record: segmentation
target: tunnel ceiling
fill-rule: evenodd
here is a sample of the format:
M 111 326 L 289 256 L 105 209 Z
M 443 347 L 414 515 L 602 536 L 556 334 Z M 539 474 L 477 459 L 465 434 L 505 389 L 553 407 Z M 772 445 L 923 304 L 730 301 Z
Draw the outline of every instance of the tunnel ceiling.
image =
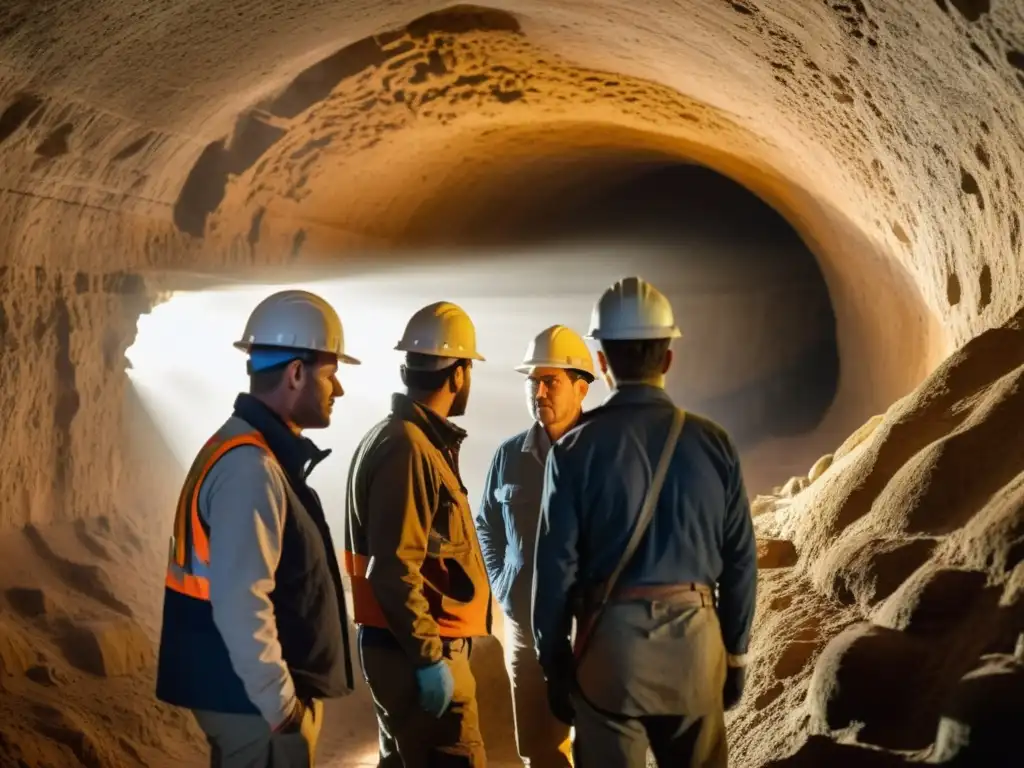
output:
M 983 726 L 1000 697 L 963 691 L 964 673 L 985 653 L 1011 654 L 1024 617 L 1020 424 L 1024 415 L 1024 256 L 1021 230 L 1024 141 L 1024 2 L 1010 0 L 494 0 L 487 8 L 398 0 L 5 0 L 0 10 L 0 413 L 5 451 L 0 477 L 0 694 L 0 755 L 22 735 L 39 733 L 35 764 L 68 765 L 73 751 L 97 760 L 133 752 L 193 765 L 201 742 L 181 718 L 153 706 L 150 667 L 116 680 L 71 671 L 55 634 L 80 624 L 147 649 L 158 623 L 159 566 L 181 476 L 124 374 L 124 352 L 160 291 L 216 278 L 307 277 L 318 264 L 353 273 L 403 254 L 434 259 L 454 245 L 478 250 L 531 230 L 556 206 L 580 211 L 651 167 L 698 163 L 734 179 L 784 215 L 817 259 L 834 315 L 840 377 L 830 413 L 817 430 L 814 465 L 785 440 L 764 446 L 769 458 L 795 456 L 794 478 L 753 503 L 762 577 L 748 700 L 730 719 L 737 766 L 906 765 L 937 736 L 922 726 L 946 690 Z M 326 732 L 325 752 L 351 753 L 346 733 L 372 733 L 372 708 L 363 688 Z M 715 343 L 709 324 L 690 327 L 707 347 Z M 1019 698 L 1007 709 L 1010 739 L 1020 711 Z M 19 611 L 11 593 L 32 598 L 31 612 Z M 135 622 L 116 593 L 139 608 Z
M 472 244 L 526 229 L 562 200 L 578 207 L 651 165 L 697 161 L 741 183 L 785 215 L 818 258 L 834 310 L 843 373 L 826 431 L 837 438 L 914 387 L 952 348 L 1006 319 L 1023 299 L 1019 180 L 1024 170 L 1024 133 L 1018 117 L 1024 85 L 1024 7 L 1012 2 L 767 2 L 760 0 L 692 3 L 582 1 L 494 2 L 489 7 L 411 2 L 176 2 L 111 2 L 9 3 L 0 23 L 0 246 L 3 250 L 4 414 L 14 422 L 56 427 L 1 482 L 33 509 L 49 508 L 53 463 L 70 462 L 77 445 L 117 466 L 115 437 L 97 434 L 91 415 L 116 409 L 124 383 L 116 375 L 137 314 L 161 289 L 185 284 L 193 273 L 330 263 L 365 270 L 383 249 Z M 91 492 L 72 506 L 102 505 L 103 492 Z
M 4 171 L 2 244 L 7 264 L 95 272 L 235 264 L 312 257 L 324 249 L 436 240 L 467 207 L 511 191 L 495 179 L 568 187 L 593 170 L 594 154 L 608 163 L 650 154 L 689 155 L 735 177 L 783 210 L 818 248 L 840 260 L 896 257 L 955 344 L 1008 315 L 1022 296 L 1019 181 L 1024 140 L 1017 110 L 1024 87 L 1024 13 L 1019 3 L 922 0 L 906 3 L 733 1 L 695 4 L 681 15 L 677 3 L 521 2 L 443 11 L 444 3 L 178 2 L 155 9 L 147 2 L 119 1 L 10 4 L 3 20 L 0 143 Z

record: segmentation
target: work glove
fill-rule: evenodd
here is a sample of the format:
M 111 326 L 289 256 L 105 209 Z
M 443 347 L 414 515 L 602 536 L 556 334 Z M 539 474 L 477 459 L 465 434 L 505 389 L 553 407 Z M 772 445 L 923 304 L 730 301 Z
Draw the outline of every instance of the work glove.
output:
M 547 680 L 547 697 L 550 710 L 557 720 L 569 727 L 573 726 L 575 713 L 571 698 L 572 684 L 571 679 L 561 675 L 557 675 Z
M 728 666 L 726 672 L 726 676 L 723 689 L 723 706 L 726 711 L 733 709 L 739 702 L 741 698 L 745 687 L 746 667 L 740 666 Z
M 416 678 L 419 691 L 419 703 L 424 710 L 436 718 L 440 718 L 448 708 L 452 700 L 454 692 L 454 678 L 446 662 L 442 660 L 428 666 L 416 669 Z

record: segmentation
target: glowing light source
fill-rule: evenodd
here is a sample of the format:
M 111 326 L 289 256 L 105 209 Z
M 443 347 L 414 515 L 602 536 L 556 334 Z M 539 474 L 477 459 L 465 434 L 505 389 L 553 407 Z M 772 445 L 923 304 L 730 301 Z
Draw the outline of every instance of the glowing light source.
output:
M 230 415 L 234 397 L 248 387 L 243 354 L 231 346 L 241 335 L 249 312 L 264 297 L 281 288 L 299 287 L 316 292 L 335 305 L 344 323 L 347 350 L 364 362 L 362 366 L 341 366 L 340 377 L 346 395 L 336 404 L 330 428 L 307 433 L 318 445 L 335 451 L 315 472 L 310 481 L 321 493 L 331 525 L 340 527 L 345 477 L 352 453 L 363 434 L 389 411 L 391 393 L 402 389 L 398 369 L 403 357 L 393 350 L 412 312 L 439 298 L 456 302 L 468 312 L 476 324 L 479 346 L 487 361 L 475 365 L 469 413 L 458 421 L 470 434 L 461 453 L 463 474 L 474 507 L 493 451 L 501 441 L 530 426 L 522 375 L 514 371 L 531 337 L 547 326 L 561 322 L 585 333 L 593 300 L 616 274 L 608 268 L 573 280 L 571 293 L 562 280 L 551 281 L 558 262 L 517 259 L 510 261 L 435 266 L 380 275 L 284 285 L 252 285 L 176 294 L 140 318 L 136 343 L 125 353 L 131 365 L 127 373 L 142 402 L 183 468 L 188 466 L 204 440 Z M 606 393 L 603 384 L 593 385 L 586 407 L 594 407 Z

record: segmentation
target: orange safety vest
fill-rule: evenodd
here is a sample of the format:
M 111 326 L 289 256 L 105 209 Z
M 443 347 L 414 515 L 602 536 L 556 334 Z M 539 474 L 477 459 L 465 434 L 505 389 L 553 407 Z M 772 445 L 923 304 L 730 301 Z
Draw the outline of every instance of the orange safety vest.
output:
M 210 598 L 209 575 L 210 558 L 209 539 L 199 511 L 199 497 L 202 483 L 218 460 L 231 450 L 242 445 L 252 445 L 270 451 L 269 447 L 261 434 L 257 430 L 225 439 L 215 435 L 206 442 L 194 461 L 181 490 L 176 511 L 165 582 L 167 588 L 191 598 L 208 602 Z
M 353 615 L 353 623 L 360 625 L 386 629 L 388 625 L 367 577 L 369 558 L 364 555 L 349 551 L 344 551 L 344 570 L 350 581 L 352 595 Z

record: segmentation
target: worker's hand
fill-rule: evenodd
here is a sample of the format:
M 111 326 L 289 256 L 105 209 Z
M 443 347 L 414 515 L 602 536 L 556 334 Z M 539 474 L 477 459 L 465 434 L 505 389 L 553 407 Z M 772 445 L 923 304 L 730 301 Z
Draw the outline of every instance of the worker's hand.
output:
M 554 717 L 567 726 L 572 726 L 574 721 L 575 713 L 571 698 L 572 684 L 571 680 L 561 675 L 557 675 L 547 680 L 547 693 L 549 707 Z
M 295 733 L 300 730 L 302 722 L 305 717 L 307 708 L 305 704 L 299 699 L 295 698 L 289 711 L 283 720 L 277 726 L 273 728 L 273 732 L 282 734 Z
M 441 717 L 450 705 L 454 692 L 454 678 L 446 662 L 442 660 L 433 664 L 416 670 L 416 676 L 419 693 L 419 701 L 422 708 L 430 714 L 437 718 Z
M 313 765 L 315 756 L 318 738 L 322 723 L 323 711 L 323 702 L 314 698 L 307 704 L 296 698 L 287 718 L 273 730 L 276 745 L 275 749 L 283 754 L 291 755 L 295 763 Z
M 745 685 L 746 670 L 746 666 L 727 666 L 726 675 L 723 691 L 723 706 L 726 711 L 733 709 L 741 700 Z

